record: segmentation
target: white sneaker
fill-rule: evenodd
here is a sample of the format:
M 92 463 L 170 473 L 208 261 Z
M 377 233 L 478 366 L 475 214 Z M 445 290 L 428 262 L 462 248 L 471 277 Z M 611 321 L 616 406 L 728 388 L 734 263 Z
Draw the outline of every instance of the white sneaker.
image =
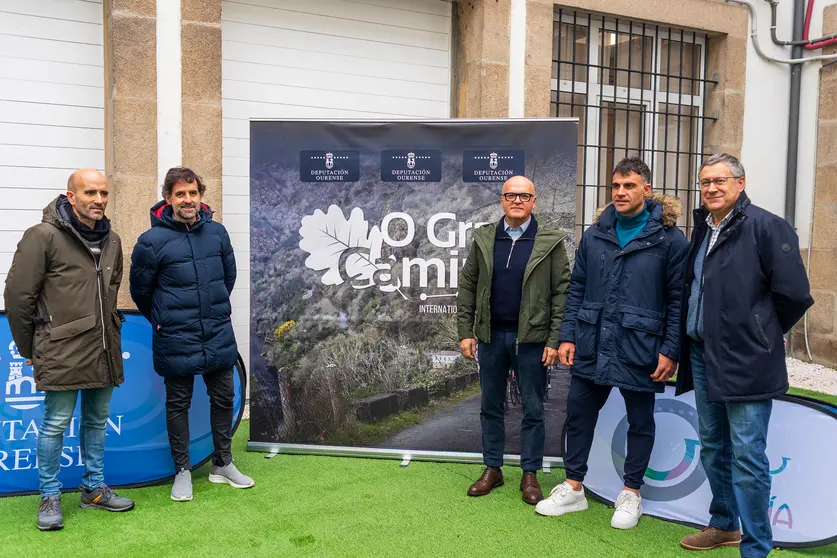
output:
M 636 526 L 643 512 L 641 502 L 641 496 L 630 490 L 623 490 L 618 496 L 615 507 L 616 508 L 611 521 L 611 527 L 618 529 L 631 529 Z
M 583 488 L 577 492 L 569 483 L 565 482 L 554 487 L 550 493 L 549 497 L 539 502 L 536 506 L 536 512 L 541 515 L 548 516 L 560 516 L 572 512 L 583 511 L 587 509 L 588 505 Z

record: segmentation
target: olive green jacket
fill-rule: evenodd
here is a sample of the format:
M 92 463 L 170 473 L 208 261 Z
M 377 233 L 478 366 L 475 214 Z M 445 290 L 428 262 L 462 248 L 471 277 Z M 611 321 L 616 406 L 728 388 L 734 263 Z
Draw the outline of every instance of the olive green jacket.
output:
M 112 385 L 118 386 L 124 380 L 121 344 L 121 317 L 117 310 L 117 292 L 122 279 L 123 257 L 120 237 L 111 230 L 103 242 L 98 266 L 92 253 L 73 226 L 58 214 L 58 197 L 44 209 L 42 222 L 28 229 L 19 243 L 6 280 L 4 299 L 10 328 L 20 356 L 32 360 L 37 391 L 62 391 L 103 388 Z
M 544 343 L 549 347 L 558 349 L 559 335 L 566 304 L 570 280 L 569 262 L 563 240 L 567 234 L 558 230 L 539 226 L 535 237 L 531 255 L 524 273 L 519 319 L 518 343 Z M 494 263 L 494 245 L 498 223 L 483 225 L 474 231 L 472 246 L 460 276 L 457 304 L 458 335 L 460 339 L 475 338 L 486 343 L 491 341 L 491 315 L 490 304 Z

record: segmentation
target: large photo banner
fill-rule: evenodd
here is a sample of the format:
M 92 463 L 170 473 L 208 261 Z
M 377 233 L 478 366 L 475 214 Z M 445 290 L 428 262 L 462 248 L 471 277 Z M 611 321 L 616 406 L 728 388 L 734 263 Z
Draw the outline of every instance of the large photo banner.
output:
M 163 482 L 173 477 L 175 470 L 169 447 L 165 416 L 165 388 L 163 379 L 154 372 L 152 354 L 152 331 L 149 322 L 137 313 L 126 313 L 126 320 L 122 327 L 122 353 L 125 382 L 113 392 L 106 429 L 105 466 L 106 481 L 112 486 L 138 486 Z M 33 493 L 39 489 L 37 443 L 44 412 L 45 392 L 37 391 L 33 369 L 18 352 L 5 315 L 0 315 L 0 386 L 4 387 L 0 397 L 0 497 Z M 190 457 L 194 468 L 208 461 L 213 451 L 209 414 L 209 400 L 202 378 L 198 376 L 189 413 L 190 431 Z M 80 486 L 85 467 L 80 448 L 81 404 L 77 401 L 75 413 L 65 434 L 60 463 L 61 467 L 59 477 L 65 489 L 72 490 Z M 245 374 L 240 358 L 234 374 L 234 431 L 243 417 Z
M 776 546 L 812 546 L 837 542 L 837 523 L 832 505 L 837 497 L 837 483 L 834 478 L 834 464 L 837 460 L 837 408 L 819 401 L 789 395 L 774 400 L 767 440 L 767 453 L 770 463 L 771 489 L 768 512 Z M 641 491 L 644 513 L 664 519 L 702 526 L 710 521 L 709 506 L 712 496 L 705 472 L 701 464 L 697 414 L 693 391 L 676 398 L 671 384 L 655 401 L 656 436 L 654 448 Z M 614 390 L 600 413 L 589 458 L 589 469 L 584 486 L 603 500 L 613 503 L 622 489 L 628 425 L 624 402 L 618 391 Z
M 473 229 L 503 217 L 499 198 L 504 180 L 516 175 L 527 175 L 536 184 L 537 200 L 534 212 L 540 225 L 556 227 L 569 233 L 566 248 L 571 257 L 575 249 L 578 121 L 547 118 L 543 120 L 389 122 L 251 121 L 251 230 L 251 449 L 275 443 L 479 454 L 481 446 L 477 363 L 460 357 L 456 323 L 458 279 L 470 247 Z M 546 404 L 546 456 L 560 457 L 565 403 L 555 389 Z M 520 403 L 510 396 L 507 424 L 507 455 L 519 454 Z

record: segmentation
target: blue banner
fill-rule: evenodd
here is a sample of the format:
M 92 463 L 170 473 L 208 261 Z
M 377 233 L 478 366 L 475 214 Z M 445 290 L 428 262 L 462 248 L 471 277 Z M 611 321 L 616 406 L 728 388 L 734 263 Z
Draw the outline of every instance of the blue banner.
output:
M 165 419 L 165 390 L 163 379 L 153 370 L 151 326 L 140 314 L 126 314 L 127 319 L 122 328 L 122 342 L 125 382 L 114 390 L 109 415 L 105 456 L 105 478 L 110 486 L 135 486 L 164 481 L 174 475 L 174 466 L 169 447 Z M 36 492 L 39 486 L 36 447 L 43 414 L 44 393 L 36 391 L 33 370 L 18 353 L 9 329 L 7 317 L 0 314 L 0 385 L 4 388 L 0 395 L 0 497 Z M 190 451 L 193 467 L 200 466 L 210 457 L 213 449 L 209 417 L 209 400 L 202 377 L 198 376 L 189 413 L 191 438 Z M 80 404 L 77 404 L 75 415 L 65 435 L 61 461 L 60 479 L 66 490 L 80 486 L 84 466 L 79 450 Z M 243 415 L 244 369 L 239 359 L 235 373 L 234 430 Z

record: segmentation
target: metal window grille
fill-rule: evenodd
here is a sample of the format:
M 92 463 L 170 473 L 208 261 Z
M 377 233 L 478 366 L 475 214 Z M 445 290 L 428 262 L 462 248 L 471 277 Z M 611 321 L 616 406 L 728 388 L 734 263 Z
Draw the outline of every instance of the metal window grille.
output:
M 683 205 L 683 213 L 678 224 L 689 235 L 693 226 L 692 210 L 700 203 L 697 173 L 703 154 L 705 120 L 713 119 L 704 115 L 708 85 L 718 83 L 706 78 L 708 36 L 697 32 L 597 15 L 593 15 L 556 7 L 553 31 L 552 100 L 551 107 L 552 116 L 579 118 L 578 185 L 578 204 L 577 209 L 579 233 L 593 223 L 596 209 L 610 202 L 612 169 L 621 158 L 632 156 L 641 157 L 651 169 L 653 190 L 678 197 Z

